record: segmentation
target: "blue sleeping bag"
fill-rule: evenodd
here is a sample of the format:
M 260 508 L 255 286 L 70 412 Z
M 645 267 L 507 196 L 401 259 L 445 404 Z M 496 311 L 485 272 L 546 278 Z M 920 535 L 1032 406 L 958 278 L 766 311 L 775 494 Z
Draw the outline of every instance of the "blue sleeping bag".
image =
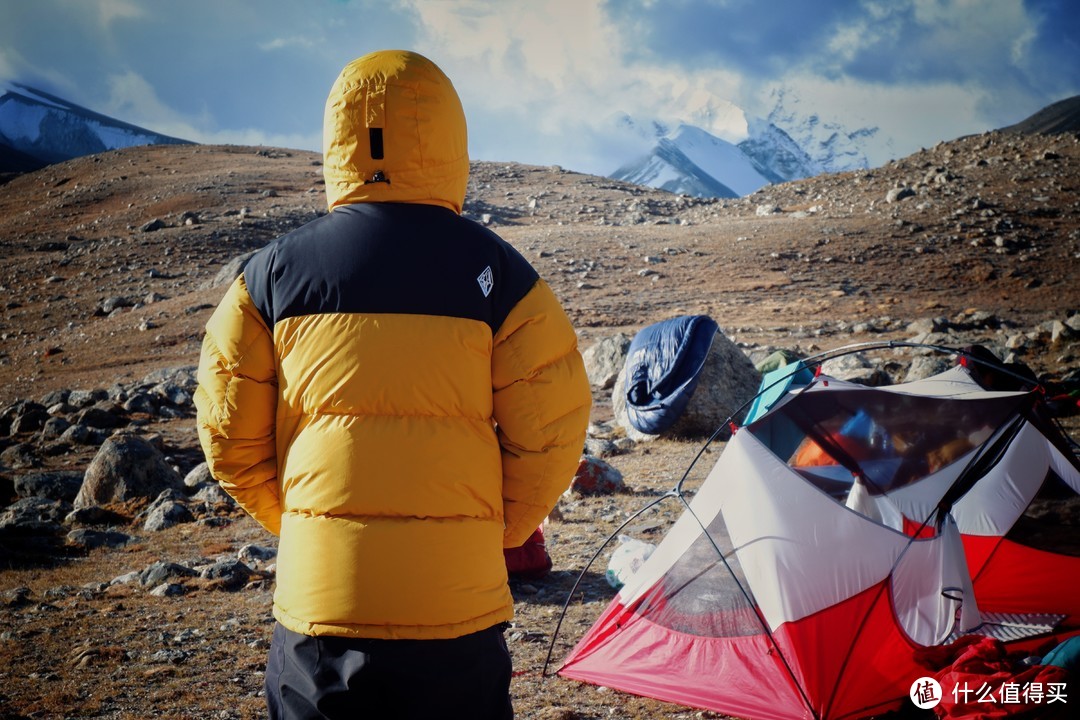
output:
M 624 370 L 625 380 L 625 396 L 629 421 L 635 429 L 647 434 L 659 434 L 673 426 L 684 411 L 694 390 L 718 329 L 718 324 L 706 315 L 678 317 L 648 326 L 637 333 L 630 346 Z

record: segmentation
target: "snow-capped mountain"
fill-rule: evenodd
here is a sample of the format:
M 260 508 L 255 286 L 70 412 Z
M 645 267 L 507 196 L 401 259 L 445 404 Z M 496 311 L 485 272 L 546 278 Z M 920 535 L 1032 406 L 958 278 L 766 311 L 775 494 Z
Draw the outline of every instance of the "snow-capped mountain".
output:
M 95 112 L 22 84 L 12 83 L 11 88 L 0 97 L 0 171 L 20 172 L 81 156 L 135 145 L 184 143 L 188 141 L 160 134 Z
M 770 182 L 738 147 L 716 137 L 699 128 L 681 124 L 676 130 L 658 138 L 655 147 L 646 155 L 617 169 L 611 176 L 617 179 L 688 195 L 711 197 L 737 197 L 749 193 Z
M 696 125 L 680 123 L 673 132 L 665 123 L 653 121 L 643 125 L 625 116 L 616 121 L 621 129 L 642 137 L 652 132 L 650 148 L 612 173 L 613 178 L 689 195 L 708 197 L 736 197 L 749 194 L 766 185 L 832 172 L 868 167 L 868 160 L 860 145 L 877 134 L 877 128 L 864 128 L 851 132 L 834 123 L 825 123 L 816 115 L 803 116 L 780 94 L 769 118 L 755 118 L 743 113 L 740 122 L 732 122 L 731 105 L 725 115 L 723 131 L 730 133 L 732 127 L 745 128 L 737 142 L 729 142 Z
M 750 158 L 755 165 L 770 182 L 778 183 L 819 174 L 824 170 L 821 161 L 811 157 L 789 134 L 772 123 L 759 119 L 754 119 L 748 122 L 749 137 L 738 143 L 737 147 Z
M 852 130 L 836 122 L 823 120 L 817 112 L 804 109 L 801 99 L 791 90 L 779 89 L 771 94 L 773 107 L 765 121 L 774 126 L 783 128 L 789 137 L 819 165 L 821 172 L 839 172 L 870 167 L 868 148 L 872 145 L 881 145 L 888 155 L 892 155 L 891 142 L 878 139 L 879 128 L 873 127 L 863 127 Z
M 644 155 L 622 166 L 611 174 L 613 178 L 683 194 L 704 197 L 737 197 L 749 194 L 766 185 L 817 174 L 818 168 L 800 148 L 777 127 L 761 125 L 758 133 L 737 144 L 730 143 L 694 126 L 681 124 L 675 130 L 658 135 L 653 148 Z M 657 129 L 662 132 L 665 128 L 661 124 Z

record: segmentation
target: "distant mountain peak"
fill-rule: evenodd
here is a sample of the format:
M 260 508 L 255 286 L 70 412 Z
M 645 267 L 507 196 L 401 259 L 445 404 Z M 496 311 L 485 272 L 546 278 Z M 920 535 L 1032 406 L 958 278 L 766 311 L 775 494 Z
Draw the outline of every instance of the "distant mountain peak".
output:
M 673 130 L 658 135 L 649 149 L 611 174 L 613 178 L 683 194 L 706 197 L 737 197 L 749 194 L 766 185 L 809 176 L 817 173 L 818 167 L 784 131 L 762 120 L 748 120 L 749 137 L 736 144 L 726 141 L 699 127 L 688 123 L 681 123 Z M 630 121 L 630 126 L 640 131 L 643 127 Z M 667 127 L 659 123 L 652 123 L 658 129 Z
M 703 197 L 738 197 L 739 194 L 701 168 L 688 157 L 674 140 L 668 137 L 662 137 L 648 154 L 633 161 L 617 169 L 610 177 L 679 194 Z
M 805 111 L 797 93 L 787 88 L 780 88 L 772 91 L 773 106 L 766 119 L 768 123 L 783 130 L 817 167 L 819 172 L 838 172 L 870 167 L 867 155 L 867 146 L 878 137 L 879 129 L 875 127 L 863 127 L 853 130 L 837 122 L 824 120 L 816 111 Z
M 825 120 L 815 112 L 806 113 L 796 93 L 778 89 L 771 95 L 772 109 L 767 117 L 754 117 L 730 102 L 697 91 L 681 98 L 688 121 L 666 122 L 620 116 L 617 124 L 645 145 L 638 157 L 623 165 L 612 174 L 613 178 L 694 195 L 731 197 L 717 188 L 722 187 L 738 196 L 747 195 L 768 184 L 786 182 L 819 174 L 869 167 L 866 146 L 877 140 L 878 129 L 867 127 L 851 130 L 837 123 Z
M 157 144 L 181 144 L 189 141 L 168 136 L 98 113 L 22 83 L 11 83 L 6 92 L 0 96 L 0 172 L 21 172 L 85 155 L 138 145 Z

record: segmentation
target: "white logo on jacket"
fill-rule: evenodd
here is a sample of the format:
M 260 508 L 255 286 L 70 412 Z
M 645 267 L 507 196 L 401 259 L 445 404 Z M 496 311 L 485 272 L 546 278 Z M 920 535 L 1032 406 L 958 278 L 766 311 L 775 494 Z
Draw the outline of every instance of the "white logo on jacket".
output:
M 492 268 L 488 265 L 481 274 L 477 277 L 477 281 L 485 297 L 489 296 L 493 288 L 494 282 Z

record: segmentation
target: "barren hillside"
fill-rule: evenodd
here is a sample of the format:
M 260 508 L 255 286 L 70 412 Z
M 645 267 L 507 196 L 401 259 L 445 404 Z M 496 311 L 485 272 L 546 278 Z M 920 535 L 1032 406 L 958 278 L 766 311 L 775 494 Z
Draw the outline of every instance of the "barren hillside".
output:
M 1080 343 L 1066 322 L 1080 311 L 1080 135 L 1029 136 L 991 133 L 944 143 L 880 168 L 772 186 L 738 201 L 687 198 L 557 168 L 488 162 L 474 163 L 465 213 L 496 230 L 527 256 L 560 296 L 579 330 L 582 345 L 680 314 L 709 314 L 727 336 L 757 357 L 779 347 L 806 353 L 857 342 L 909 339 L 931 327 L 955 342 L 980 342 L 1010 354 L 1052 380 L 1076 372 Z M 11 427 L 12 407 L 77 391 L 135 387 L 149 374 L 196 364 L 203 325 L 237 269 L 229 262 L 326 211 L 318 155 L 301 151 L 233 146 L 158 146 L 123 150 L 47 167 L 0 185 L 0 411 L 10 418 L 0 437 L 0 509 L 13 498 L 16 480 L 31 473 L 83 471 L 98 448 L 42 440 L 40 431 Z M 137 539 L 115 549 L 53 547 L 0 561 L 0 718 L 260 717 L 261 670 L 269 637 L 273 573 L 261 565 L 241 590 L 202 580 L 182 581 L 183 595 L 162 598 L 116 578 L 164 560 L 195 565 L 273 541 L 238 512 L 208 512 L 224 519 L 145 533 L 138 503 L 115 508 L 111 524 Z M 564 720 L 717 716 L 540 675 L 549 640 L 574 579 L 603 539 L 633 512 L 673 485 L 700 448 L 696 440 L 664 440 L 632 447 L 605 460 L 622 472 L 629 490 L 619 495 L 569 500 L 548 530 L 555 571 L 543 581 L 513 584 L 519 618 L 508 636 L 516 662 L 515 701 L 519 717 Z M 151 438 L 183 476 L 201 460 L 189 406 L 177 399 L 171 416 L 131 410 L 128 428 Z M 615 592 L 604 583 L 602 561 L 584 578 L 559 637 L 555 659 L 579 636 Z M 673 503 L 633 523 L 634 534 L 656 540 L 678 512 Z M 610 433 L 610 391 L 595 390 L 596 434 Z

